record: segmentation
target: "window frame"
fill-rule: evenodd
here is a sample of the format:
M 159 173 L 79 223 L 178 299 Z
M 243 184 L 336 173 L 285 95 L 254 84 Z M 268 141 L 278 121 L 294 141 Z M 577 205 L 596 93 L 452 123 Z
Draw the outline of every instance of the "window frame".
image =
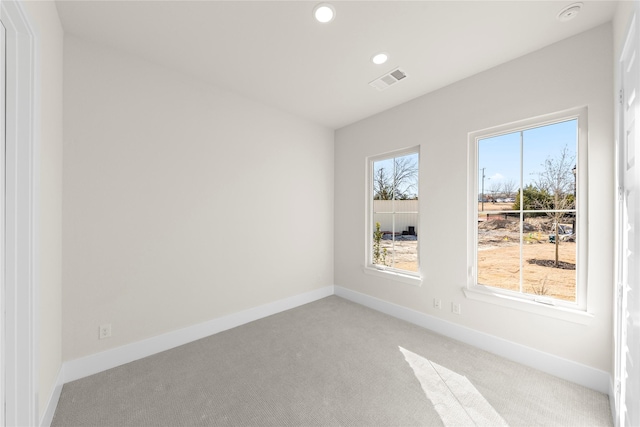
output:
M 467 283 L 464 289 L 465 295 L 469 298 L 539 313 L 544 313 L 567 320 L 583 323 L 588 321 L 587 301 L 588 213 L 588 163 L 587 159 L 588 139 L 588 119 L 586 106 L 535 117 L 468 133 L 468 225 Z M 479 188 L 478 141 L 493 137 L 551 125 L 571 120 L 577 120 L 576 173 L 576 192 L 577 196 L 576 215 L 576 228 L 581 231 L 576 237 L 576 301 L 572 302 L 479 284 L 477 280 L 478 244 L 478 201 Z
M 366 157 L 366 192 L 365 213 L 366 217 L 365 224 L 365 252 L 364 257 L 363 272 L 367 274 L 392 280 L 408 284 L 420 286 L 422 283 L 422 279 L 420 257 L 420 240 L 418 237 L 417 246 L 417 270 L 416 272 L 373 264 L 373 234 L 374 224 L 373 220 L 374 216 L 373 208 L 374 186 L 374 163 L 379 161 L 392 159 L 413 154 L 418 154 L 418 209 L 417 213 L 419 225 L 420 221 L 420 183 L 421 165 L 420 145 L 392 151 L 372 156 Z

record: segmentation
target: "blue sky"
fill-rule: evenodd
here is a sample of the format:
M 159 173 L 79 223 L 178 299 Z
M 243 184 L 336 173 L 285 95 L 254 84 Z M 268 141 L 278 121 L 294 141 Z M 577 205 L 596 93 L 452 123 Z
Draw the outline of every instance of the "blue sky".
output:
M 541 127 L 525 130 L 523 134 L 523 181 L 525 186 L 531 183 L 537 178 L 537 174 L 544 169 L 543 164 L 548 157 L 557 157 L 566 145 L 571 156 L 576 158 L 577 140 L 577 120 L 571 120 Z M 520 177 L 520 131 L 480 140 L 478 144 L 478 188 L 480 193 L 482 182 L 482 168 L 485 168 L 485 194 L 497 183 L 501 184 L 511 179 L 516 183 L 515 190 L 519 189 Z

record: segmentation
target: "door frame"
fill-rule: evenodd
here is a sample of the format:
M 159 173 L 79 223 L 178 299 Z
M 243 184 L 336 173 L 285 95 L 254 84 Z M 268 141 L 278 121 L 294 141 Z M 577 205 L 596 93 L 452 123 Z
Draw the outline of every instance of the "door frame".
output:
M 6 85 L 5 70 L 6 47 L 5 38 L 5 28 L 0 20 L 0 173 L 0 273 L 5 271 L 5 188 L 5 124 L 5 89 Z M 5 350 L 5 336 L 4 327 L 0 327 L 0 403 L 0 419 L 4 426 L 5 416 L 5 366 L 4 362 L 5 358 L 4 354 Z M 5 325 L 5 309 L 4 274 L 0 274 L 0 325 Z
M 6 30 L 6 137 L 4 212 L 5 230 L 3 242 L 5 274 L 2 292 L 4 297 L 2 365 L 5 383 L 3 400 L 5 404 L 4 419 L 0 420 L 3 425 L 38 425 L 38 319 L 38 251 L 37 245 L 39 233 L 37 217 L 38 189 L 38 158 L 37 96 L 36 37 L 22 3 L 18 0 L 1 0 L 0 5 L 0 19 Z
M 627 295 L 629 290 L 624 281 L 627 274 L 625 260 L 627 256 L 626 235 L 625 231 L 630 224 L 631 219 L 626 215 L 625 206 L 627 202 L 625 195 L 629 187 L 626 183 L 627 156 L 626 139 L 625 104 L 630 93 L 625 93 L 624 60 L 630 49 L 638 50 L 640 46 L 640 23 L 638 22 L 640 9 L 635 4 L 624 37 L 618 62 L 618 101 L 615 114 L 616 126 L 616 184 L 617 188 L 616 221 L 616 282 L 614 300 L 614 371 L 612 388 L 611 392 L 613 401 L 612 408 L 615 427 L 627 424 L 625 406 L 628 399 L 626 395 L 626 352 L 625 348 L 627 343 Z M 640 120 L 636 113 L 635 130 L 640 129 Z M 639 184 L 635 178 L 633 183 L 637 188 Z M 640 158 L 636 152 L 636 163 Z

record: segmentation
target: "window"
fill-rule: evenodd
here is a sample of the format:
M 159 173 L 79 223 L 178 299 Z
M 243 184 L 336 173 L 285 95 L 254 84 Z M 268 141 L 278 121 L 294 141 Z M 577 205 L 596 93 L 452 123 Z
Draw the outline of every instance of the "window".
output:
M 580 260 L 581 248 L 586 242 L 586 223 L 583 210 L 585 189 L 580 184 L 582 175 L 586 170 L 585 154 L 586 138 L 586 109 L 554 115 L 509 126 L 471 134 L 470 147 L 473 161 L 471 202 L 474 213 L 471 217 L 474 247 L 470 257 L 472 263 L 470 288 L 486 290 L 496 294 L 548 304 L 586 309 L 585 290 L 579 280 L 583 275 Z
M 419 216 L 418 199 L 419 151 L 415 148 L 369 159 L 369 164 L 368 243 L 368 255 L 367 266 L 377 270 L 419 277 L 418 242 L 418 220 Z

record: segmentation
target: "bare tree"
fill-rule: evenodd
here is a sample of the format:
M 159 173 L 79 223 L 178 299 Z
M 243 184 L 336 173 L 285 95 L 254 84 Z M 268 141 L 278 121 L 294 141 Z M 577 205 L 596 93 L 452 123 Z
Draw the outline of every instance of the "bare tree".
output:
M 510 198 L 514 193 L 517 187 L 517 186 L 516 182 L 512 179 L 507 179 L 509 180 L 505 180 L 502 184 L 502 192 L 504 193 L 505 197 Z
M 383 167 L 374 170 L 374 200 L 389 200 L 394 199 L 398 200 L 416 198 L 418 186 L 417 180 L 418 176 L 418 164 L 413 156 L 394 157 L 393 166 L 393 170 L 388 170 Z
M 575 200 L 573 192 L 574 179 L 572 169 L 575 162 L 575 156 L 570 153 L 566 145 L 557 157 L 548 157 L 543 165 L 543 171 L 539 173 L 535 185 L 540 192 L 548 197 L 540 197 L 534 201 L 534 208 L 547 211 L 545 213 L 552 219 L 555 236 L 555 267 L 559 267 L 559 248 L 560 240 L 559 235 L 560 223 L 566 216 L 566 210 L 575 209 Z
M 494 202 L 495 200 L 499 194 L 502 187 L 499 181 L 491 181 L 489 184 L 488 189 L 489 193 L 490 193 L 493 200 Z
M 378 168 L 374 173 L 374 200 L 391 200 L 393 196 L 393 186 L 392 181 L 388 175 L 387 171 L 383 168 Z

